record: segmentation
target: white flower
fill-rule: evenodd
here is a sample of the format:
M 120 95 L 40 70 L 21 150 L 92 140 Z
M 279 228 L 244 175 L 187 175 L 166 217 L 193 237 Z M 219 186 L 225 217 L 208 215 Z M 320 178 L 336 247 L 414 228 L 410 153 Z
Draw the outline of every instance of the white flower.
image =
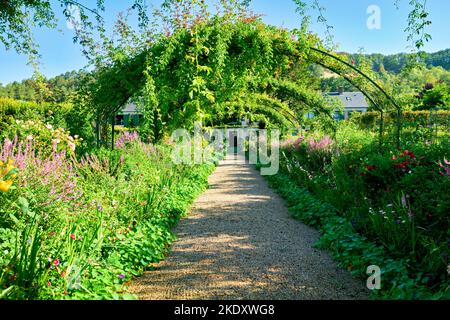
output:
M 52 130 L 53 128 L 53 126 L 49 124 L 47 124 L 46 127 L 47 129 Z

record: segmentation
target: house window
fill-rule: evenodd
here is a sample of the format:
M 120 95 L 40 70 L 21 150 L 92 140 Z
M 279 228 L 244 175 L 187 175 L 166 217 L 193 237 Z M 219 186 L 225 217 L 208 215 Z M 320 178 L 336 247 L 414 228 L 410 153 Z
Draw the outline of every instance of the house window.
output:
M 116 120 L 115 124 L 118 125 L 124 125 L 124 115 L 116 115 Z

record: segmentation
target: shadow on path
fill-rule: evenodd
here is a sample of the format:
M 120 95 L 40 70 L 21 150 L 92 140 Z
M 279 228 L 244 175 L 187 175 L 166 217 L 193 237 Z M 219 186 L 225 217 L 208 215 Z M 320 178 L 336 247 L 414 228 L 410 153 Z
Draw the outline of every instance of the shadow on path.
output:
M 166 260 L 155 266 L 156 270 L 147 272 L 131 284 L 130 291 L 143 299 L 155 300 L 162 299 L 275 299 L 368 299 L 369 293 L 362 280 L 353 278 L 347 271 L 340 270 L 327 252 L 312 248 L 320 236 L 317 231 L 291 218 L 283 200 L 269 188 L 266 181 L 249 165 L 237 163 L 233 160 L 225 159 L 210 178 L 210 187 L 194 204 L 191 215 L 180 222 L 175 231 L 178 238 Z

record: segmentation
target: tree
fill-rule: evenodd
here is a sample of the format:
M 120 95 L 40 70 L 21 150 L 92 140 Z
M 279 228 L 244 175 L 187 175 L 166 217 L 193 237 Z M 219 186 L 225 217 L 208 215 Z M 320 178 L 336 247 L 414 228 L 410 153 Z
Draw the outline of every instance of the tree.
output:
M 432 109 L 437 108 L 447 109 L 450 105 L 450 98 L 449 94 L 448 89 L 444 84 L 440 84 L 424 92 L 422 100 L 422 104 L 420 107 L 421 110 L 428 110 Z

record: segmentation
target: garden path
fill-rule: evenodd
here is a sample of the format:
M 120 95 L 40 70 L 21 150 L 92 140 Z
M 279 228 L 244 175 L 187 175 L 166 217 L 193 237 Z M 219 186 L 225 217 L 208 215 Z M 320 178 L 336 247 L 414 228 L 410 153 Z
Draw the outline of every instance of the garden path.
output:
M 284 200 L 271 190 L 262 176 L 251 166 L 228 156 L 209 178 L 209 189 L 194 203 L 190 216 L 180 222 L 175 231 L 178 238 L 166 259 L 155 266 L 155 270 L 149 271 L 131 283 L 130 292 L 135 294 L 141 299 L 158 300 L 225 299 L 272 299 L 276 300 L 285 299 L 367 299 L 369 294 L 363 280 L 352 277 L 349 272 L 339 269 L 328 253 L 314 248 L 314 243 L 319 239 L 319 232 L 291 218 L 286 207 Z

